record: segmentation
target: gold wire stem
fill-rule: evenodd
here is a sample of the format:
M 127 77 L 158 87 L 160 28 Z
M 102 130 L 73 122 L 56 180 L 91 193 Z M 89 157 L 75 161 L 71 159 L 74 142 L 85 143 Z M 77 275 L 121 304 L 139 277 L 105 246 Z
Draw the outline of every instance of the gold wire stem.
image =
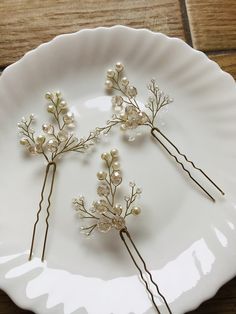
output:
M 196 168 L 194 164 L 190 161 L 188 161 L 187 157 L 179 152 L 179 150 L 177 150 L 177 147 L 161 133 L 159 129 L 155 128 L 152 128 L 151 131 L 152 136 L 157 140 L 168 153 L 171 156 L 175 159 L 177 163 L 181 165 L 182 168 L 189 176 L 195 183 L 197 185 L 204 191 L 213 202 L 215 202 L 215 200 L 212 195 L 208 192 L 206 190 L 197 180 L 193 178 L 191 174 L 185 167 L 182 162 L 180 162 L 178 158 L 173 154 L 171 152 L 165 145 L 156 135 L 154 132 L 155 131 L 159 132 L 177 151 L 181 156 L 185 156 L 186 161 L 187 161 L 194 165 L 193 167 L 197 169 L 198 170 L 202 170 L 197 168 Z M 202 173 L 204 172 L 202 171 L 201 171 Z
M 225 193 L 211 178 L 201 169 L 195 165 L 193 161 L 189 160 L 185 154 L 181 153 L 179 149 L 174 145 L 174 143 L 169 140 L 158 128 L 154 128 L 154 130 L 155 130 L 161 134 L 165 139 L 168 143 L 172 145 L 178 153 L 179 155 L 183 156 L 186 161 L 191 164 L 194 168 L 202 173 L 215 187 L 222 195 L 225 195 Z
M 50 214 L 49 210 L 51 205 L 51 197 L 53 190 L 55 177 L 56 169 L 56 164 L 55 162 L 51 162 L 50 165 L 51 166 L 53 167 L 52 180 L 51 179 L 50 191 L 48 197 L 48 205 L 46 210 L 47 212 L 47 216 L 45 222 L 46 220 L 46 230 L 44 239 L 43 250 L 41 258 L 42 263 L 44 260 L 46 245 L 48 232 L 49 226 L 48 219 L 49 221 Z
M 172 314 L 171 310 L 164 296 L 160 291 L 158 286 L 153 279 L 151 272 L 148 270 L 145 262 L 142 256 L 136 246 L 130 234 L 127 229 L 123 229 L 125 230 L 123 231 L 127 236 L 136 252 L 142 262 L 144 266 L 145 271 L 146 271 L 149 276 L 151 281 L 154 285 L 156 288 L 157 292 L 164 302 L 168 310 L 169 314 Z
M 53 165 L 54 167 L 53 177 L 54 177 L 56 169 L 56 164 L 53 162 L 49 162 L 47 165 L 44 178 L 43 184 L 41 192 L 41 198 L 39 204 L 39 208 L 37 213 L 36 220 L 34 224 L 32 237 L 31 244 L 30 252 L 29 257 L 29 262 L 32 258 L 33 251 L 34 245 L 35 235 L 37 227 L 37 225 L 39 221 L 39 217 L 42 210 L 42 205 L 44 198 L 44 191 L 46 186 L 48 174 L 51 166 Z
M 154 285 L 156 288 L 157 292 L 164 302 L 167 308 L 169 313 L 172 314 L 172 313 L 167 302 L 165 298 L 161 293 L 158 286 L 154 281 L 152 275 L 149 270 L 148 270 L 145 262 L 137 248 L 132 239 L 127 229 L 125 228 L 121 230 L 120 231 L 120 236 L 122 240 L 125 245 L 128 252 L 132 260 L 139 272 L 142 280 L 144 282 L 146 289 L 151 297 L 152 302 L 158 314 L 159 313 L 160 314 L 160 310 L 159 310 L 155 301 L 154 296 L 152 292 L 149 287 L 147 280 L 144 278 L 142 270 L 138 265 L 138 264 L 133 255 L 125 239 L 124 234 L 127 236 L 134 249 L 138 255 L 144 266 L 144 268 L 147 274 L 148 274 L 151 281 Z

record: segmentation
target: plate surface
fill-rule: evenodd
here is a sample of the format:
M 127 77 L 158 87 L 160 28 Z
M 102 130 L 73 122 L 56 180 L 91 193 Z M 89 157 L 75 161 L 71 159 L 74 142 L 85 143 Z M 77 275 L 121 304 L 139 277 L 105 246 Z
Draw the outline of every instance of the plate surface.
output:
M 72 198 L 82 193 L 91 203 L 96 197 L 96 173 L 101 167 L 100 154 L 114 147 L 119 148 L 124 178 L 123 190 L 131 179 L 144 189 L 141 200 L 142 216 L 129 218 L 128 227 L 154 276 L 175 314 L 186 312 L 197 307 L 200 303 L 214 295 L 218 288 L 236 274 L 236 251 L 235 247 L 236 202 L 236 91 L 234 79 L 203 54 L 192 49 L 181 40 L 144 30 L 136 30 L 118 26 L 117 27 L 86 30 L 73 34 L 63 35 L 25 55 L 21 60 L 5 70 L 0 79 L 0 122 L 1 126 L 0 141 L 1 152 L 0 229 L 0 288 L 6 291 L 18 305 L 38 313 L 141 314 L 154 312 L 144 288 L 139 280 L 135 269 L 115 231 L 105 235 L 97 234 L 91 241 L 79 235 L 79 221 L 71 207 Z M 27 262 L 32 229 L 39 199 L 45 164 L 39 157 L 26 158 L 18 142 L 16 125 L 20 118 L 32 112 L 38 116 L 39 126 L 47 119 L 44 95 L 46 91 L 60 90 L 76 115 L 78 122 L 78 132 L 83 136 L 90 130 L 102 125 L 111 115 L 110 97 L 104 90 L 105 72 L 117 61 L 122 61 L 126 66 L 127 75 L 139 91 L 138 101 L 145 103 L 148 96 L 146 85 L 154 76 L 161 88 L 175 100 L 159 117 L 159 126 L 189 158 L 202 167 L 226 191 L 226 197 L 221 197 L 208 186 L 216 199 L 216 204 L 211 203 L 162 149 L 153 142 L 149 134 L 144 133 L 131 143 L 115 129 L 87 154 L 71 154 L 59 162 L 51 215 L 46 260 L 43 265 L 39 259 L 41 251 L 45 225 L 42 214 L 35 249 L 35 257 L 31 262 Z

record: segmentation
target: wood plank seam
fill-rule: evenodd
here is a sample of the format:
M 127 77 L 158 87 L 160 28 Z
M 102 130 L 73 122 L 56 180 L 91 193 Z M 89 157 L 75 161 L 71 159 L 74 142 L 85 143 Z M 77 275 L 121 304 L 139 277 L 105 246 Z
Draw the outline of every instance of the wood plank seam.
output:
M 193 46 L 192 35 L 190 27 L 189 19 L 186 5 L 185 0 L 179 0 L 181 14 L 182 18 L 182 22 L 185 36 L 187 44 L 188 43 L 192 48 Z

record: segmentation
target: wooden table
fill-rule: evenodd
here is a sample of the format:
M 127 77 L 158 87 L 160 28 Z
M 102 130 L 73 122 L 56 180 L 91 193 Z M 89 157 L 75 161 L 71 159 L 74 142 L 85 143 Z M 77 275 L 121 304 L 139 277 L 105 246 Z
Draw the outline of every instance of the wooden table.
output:
M 171 36 L 179 37 L 195 48 L 203 51 L 212 59 L 218 62 L 223 69 L 236 77 L 236 0 L 129 0 L 4 0 L 0 0 L 0 70 L 19 59 L 26 52 L 51 39 L 58 34 L 73 32 L 85 28 L 91 28 L 99 26 L 109 26 L 120 24 L 138 28 L 147 28 L 154 31 L 159 31 Z M 236 278 L 223 286 L 214 298 L 206 302 L 191 314 L 236 314 Z M 0 314 L 25 314 L 29 312 L 19 309 L 4 292 L 0 291 Z

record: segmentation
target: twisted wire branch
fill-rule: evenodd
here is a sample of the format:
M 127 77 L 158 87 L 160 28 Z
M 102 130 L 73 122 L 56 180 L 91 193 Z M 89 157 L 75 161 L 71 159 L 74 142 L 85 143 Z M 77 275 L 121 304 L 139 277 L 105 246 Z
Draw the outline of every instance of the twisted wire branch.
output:
M 157 140 L 168 153 L 171 156 L 175 159 L 177 163 L 181 165 L 182 169 L 187 173 L 192 180 L 193 181 L 204 191 L 213 202 L 215 202 L 215 200 L 212 195 L 208 192 L 206 190 L 197 180 L 193 178 L 191 174 L 185 167 L 182 162 L 180 162 L 178 158 L 173 154 L 171 152 L 165 145 L 156 135 L 154 132 L 155 131 L 159 132 L 160 131 L 156 128 L 152 128 L 151 131 L 152 136 Z
M 56 163 L 54 162 L 50 162 L 49 165 L 49 169 L 51 165 L 53 168 L 51 183 L 50 187 L 50 191 L 48 197 L 48 205 L 46 210 L 47 212 L 47 216 L 45 222 L 46 220 L 46 229 L 45 236 L 44 240 L 43 249 L 41 260 L 43 263 L 44 259 L 45 252 L 46 246 L 47 238 L 49 226 L 48 220 L 49 220 L 50 213 L 49 211 L 51 204 L 51 197 L 53 190 L 54 183 L 56 170 Z
M 194 168 L 202 173 L 219 191 L 222 195 L 225 195 L 224 191 L 220 188 L 216 184 L 204 171 L 195 165 L 193 161 L 189 160 L 185 154 L 181 153 L 177 147 L 157 128 L 153 128 L 153 130 L 155 130 L 161 134 L 165 139 L 168 143 L 172 145 L 178 153 L 179 155 L 183 156 L 186 161 L 191 164 Z

